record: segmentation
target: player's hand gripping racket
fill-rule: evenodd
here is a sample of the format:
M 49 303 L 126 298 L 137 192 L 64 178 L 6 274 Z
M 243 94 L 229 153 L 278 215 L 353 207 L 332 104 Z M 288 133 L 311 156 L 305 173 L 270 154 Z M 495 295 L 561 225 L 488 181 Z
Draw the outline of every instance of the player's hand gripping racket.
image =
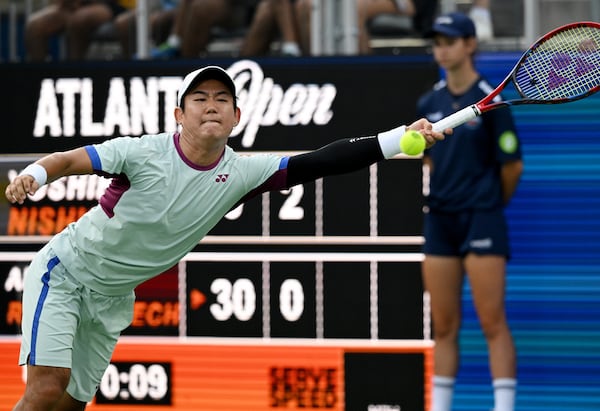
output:
M 433 124 L 434 131 L 441 131 L 461 125 L 486 112 L 504 106 L 526 104 L 554 104 L 571 102 L 586 97 L 600 90 L 600 24 L 593 22 L 578 22 L 565 25 L 550 32 L 542 37 L 525 52 L 507 77 L 487 96 L 475 104 L 467 107 Z M 511 81 L 521 98 L 504 101 L 493 101 Z

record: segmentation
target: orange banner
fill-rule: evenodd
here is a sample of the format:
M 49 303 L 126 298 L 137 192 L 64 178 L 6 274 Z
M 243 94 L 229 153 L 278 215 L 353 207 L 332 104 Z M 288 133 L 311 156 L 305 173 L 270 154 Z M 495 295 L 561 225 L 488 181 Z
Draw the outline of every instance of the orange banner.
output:
M 403 370 L 414 378 L 421 373 L 423 380 L 417 382 L 424 388 L 424 398 L 401 399 L 394 402 L 384 395 L 380 400 L 376 395 L 367 400 L 377 409 L 406 409 L 404 401 L 419 400 L 424 410 L 429 409 L 429 398 L 432 369 L 432 344 L 426 341 L 401 341 L 319 340 L 201 339 L 181 340 L 173 339 L 124 337 L 118 344 L 110 366 L 103 379 L 95 399 L 86 409 L 94 411 L 127 411 L 135 404 L 138 411 L 148 411 L 156 409 L 230 411 L 243 409 L 247 411 L 284 410 L 345 410 L 347 406 L 347 372 L 362 376 L 367 370 L 352 371 L 346 360 L 353 355 L 364 356 L 368 359 L 372 356 L 382 355 L 400 359 L 415 354 L 419 356 L 420 370 Z M 25 377 L 21 368 L 17 366 L 18 339 L 0 341 L 0 409 L 10 409 L 23 393 Z M 354 381 L 359 384 L 368 391 L 366 383 Z M 415 396 L 416 392 L 409 388 L 409 395 Z M 365 374 L 367 380 L 374 378 Z

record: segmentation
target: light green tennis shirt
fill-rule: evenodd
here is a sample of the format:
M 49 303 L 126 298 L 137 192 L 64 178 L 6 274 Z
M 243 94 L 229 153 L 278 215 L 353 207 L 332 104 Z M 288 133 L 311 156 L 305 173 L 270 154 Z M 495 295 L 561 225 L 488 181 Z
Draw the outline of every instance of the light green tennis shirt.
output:
M 104 295 L 122 295 L 128 293 L 139 284 L 165 271 L 180 261 L 219 221 L 236 204 L 262 192 L 285 188 L 288 158 L 269 154 L 239 155 L 227 146 L 222 157 L 212 165 L 205 167 L 196 166 L 185 157 L 179 145 L 179 134 L 164 133 L 156 135 L 146 135 L 139 138 L 121 137 L 86 147 L 96 173 L 114 178 L 97 205 L 51 240 L 50 245 L 69 272 L 84 285 Z

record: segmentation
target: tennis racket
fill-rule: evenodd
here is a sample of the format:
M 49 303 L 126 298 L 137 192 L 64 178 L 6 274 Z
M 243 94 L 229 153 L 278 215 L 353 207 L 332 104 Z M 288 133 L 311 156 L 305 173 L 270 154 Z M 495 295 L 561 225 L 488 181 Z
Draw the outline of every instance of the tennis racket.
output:
M 568 24 L 555 29 L 540 38 L 523 54 L 512 70 L 494 90 L 480 101 L 436 122 L 432 126 L 435 131 L 442 131 L 448 128 L 454 128 L 498 107 L 526 104 L 557 104 L 571 102 L 588 96 L 600 90 L 600 24 L 593 22 L 578 22 Z M 521 98 L 512 100 L 500 101 L 498 97 L 500 93 L 511 82 Z

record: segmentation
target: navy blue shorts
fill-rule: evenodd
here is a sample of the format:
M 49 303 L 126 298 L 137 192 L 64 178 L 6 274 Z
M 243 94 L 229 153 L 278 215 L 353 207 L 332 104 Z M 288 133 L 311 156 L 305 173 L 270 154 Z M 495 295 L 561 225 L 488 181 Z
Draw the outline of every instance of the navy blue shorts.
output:
M 455 213 L 440 213 L 429 211 L 424 218 L 424 234 L 425 240 L 423 252 L 430 255 L 455 256 L 464 256 L 470 252 L 478 254 L 504 255 L 508 258 L 510 253 L 507 224 L 503 209 L 495 209 L 493 210 L 473 210 Z

